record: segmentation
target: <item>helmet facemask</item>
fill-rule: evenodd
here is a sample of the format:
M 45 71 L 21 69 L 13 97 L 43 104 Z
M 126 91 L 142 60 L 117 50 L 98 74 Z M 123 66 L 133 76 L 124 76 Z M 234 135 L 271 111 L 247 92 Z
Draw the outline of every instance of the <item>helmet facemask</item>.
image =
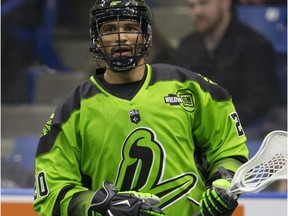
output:
M 139 59 L 143 57 L 146 61 L 148 54 L 149 48 L 151 44 L 151 34 L 143 33 L 143 26 L 148 24 L 142 24 L 143 20 L 120 19 L 119 15 L 115 20 L 108 20 L 101 23 L 96 23 L 98 34 L 97 32 L 98 37 L 92 39 L 93 43 L 93 51 L 97 61 L 97 58 L 100 58 L 107 62 L 113 72 L 125 72 L 139 66 Z M 132 28 L 128 26 L 128 30 L 120 30 L 120 22 L 128 22 L 133 23 Z M 102 30 L 104 26 L 108 25 L 112 22 L 114 23 L 113 30 Z M 108 37 L 113 37 L 115 42 L 109 42 Z M 127 40 L 124 38 L 129 38 L 128 43 L 124 42 Z
M 96 59 L 103 59 L 109 66 L 113 72 L 126 72 L 138 66 L 140 58 L 144 58 L 144 63 L 148 56 L 149 47 L 152 43 L 152 33 L 151 26 L 152 14 L 149 7 L 144 0 L 123 0 L 119 1 L 109 0 L 97 0 L 90 12 L 90 35 L 94 46 L 89 50 L 93 52 Z M 113 24 L 114 31 L 107 31 L 100 28 L 112 22 Z M 123 22 L 129 23 L 134 23 L 131 29 L 123 28 Z M 129 38 L 126 42 L 122 42 L 125 37 Z M 134 24 L 138 25 L 134 30 Z M 110 42 L 114 40 L 114 44 Z

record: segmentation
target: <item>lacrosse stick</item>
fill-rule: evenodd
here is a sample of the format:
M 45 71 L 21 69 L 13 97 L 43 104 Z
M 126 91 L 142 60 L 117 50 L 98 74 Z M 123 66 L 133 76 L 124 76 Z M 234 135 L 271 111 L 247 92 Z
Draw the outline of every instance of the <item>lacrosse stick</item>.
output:
M 287 146 L 287 132 L 278 130 L 270 133 L 265 137 L 259 149 L 255 155 L 247 162 L 240 167 L 236 172 L 234 176 L 228 189 L 224 189 L 228 195 L 233 197 L 235 195 L 249 192 L 253 193 L 258 192 L 262 190 L 272 183 L 278 180 L 282 180 L 287 179 L 287 161 L 288 157 Z M 202 214 L 198 213 L 197 212 L 197 216 Z

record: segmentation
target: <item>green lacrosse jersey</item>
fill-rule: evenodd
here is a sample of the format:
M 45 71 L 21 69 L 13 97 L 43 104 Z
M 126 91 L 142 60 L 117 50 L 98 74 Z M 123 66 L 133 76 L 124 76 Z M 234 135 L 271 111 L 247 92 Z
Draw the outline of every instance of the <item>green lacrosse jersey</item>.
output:
M 86 215 L 95 191 L 102 187 L 103 181 L 108 181 L 114 184 L 119 191 L 133 190 L 155 194 L 162 200 L 159 206 L 167 216 L 190 216 L 197 212 L 200 199 L 205 187 L 206 179 L 216 172 L 218 165 L 235 172 L 248 157 L 246 138 L 230 95 L 225 89 L 198 74 L 179 67 L 165 64 L 147 65 L 145 75 L 141 84 L 130 99 L 122 97 L 106 89 L 99 79 L 99 75 L 97 71 L 86 81 L 77 86 L 51 116 L 43 130 L 36 155 L 35 182 L 35 195 L 34 208 L 39 215 L 79 216 Z M 196 159 L 200 157 L 204 159 L 207 169 L 204 173 Z

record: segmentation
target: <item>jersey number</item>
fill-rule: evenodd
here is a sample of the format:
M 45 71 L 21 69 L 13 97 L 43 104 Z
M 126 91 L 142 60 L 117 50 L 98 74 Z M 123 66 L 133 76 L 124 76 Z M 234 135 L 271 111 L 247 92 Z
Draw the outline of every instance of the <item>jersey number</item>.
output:
M 230 114 L 230 116 L 234 122 L 236 127 L 236 131 L 237 131 L 239 137 L 244 135 L 244 131 L 240 122 L 240 120 L 237 113 L 235 112 L 234 112 Z
M 48 192 L 48 187 L 46 179 L 46 176 L 44 172 L 42 171 L 43 172 L 39 172 L 39 173 L 36 180 L 37 180 L 38 190 L 40 197 L 42 197 L 47 196 Z

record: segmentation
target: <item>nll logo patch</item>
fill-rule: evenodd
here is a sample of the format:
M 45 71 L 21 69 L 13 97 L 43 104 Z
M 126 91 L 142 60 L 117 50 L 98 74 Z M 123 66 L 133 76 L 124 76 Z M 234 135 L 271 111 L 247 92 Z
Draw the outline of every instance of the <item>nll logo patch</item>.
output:
M 135 109 L 129 111 L 130 121 L 135 124 L 138 124 L 141 120 L 139 111 Z

